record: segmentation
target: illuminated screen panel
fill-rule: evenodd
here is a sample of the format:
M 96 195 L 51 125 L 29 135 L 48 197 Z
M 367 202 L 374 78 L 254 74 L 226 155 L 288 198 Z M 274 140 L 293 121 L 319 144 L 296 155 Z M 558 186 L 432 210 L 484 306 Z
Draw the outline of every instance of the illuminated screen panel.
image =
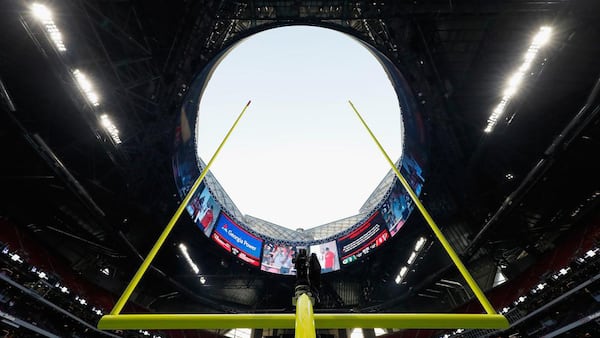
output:
M 318 259 L 321 266 L 321 272 L 324 273 L 339 270 L 340 268 L 338 249 L 335 241 L 331 241 L 323 244 L 311 245 L 309 250 L 310 254 L 315 253 Z
M 229 217 L 222 213 L 221 213 L 218 219 L 213 233 L 211 237 L 215 242 L 228 251 L 242 260 L 250 264 L 258 267 L 260 264 L 260 255 L 263 241 L 243 229 L 233 222 Z
M 296 273 L 293 261 L 299 249 L 304 247 L 291 246 L 272 242 L 265 242 L 263 248 L 263 252 L 261 264 L 261 270 L 273 273 L 288 275 L 295 275 Z
M 340 237 L 337 241 L 338 250 L 342 266 L 356 261 L 387 241 L 390 237 L 390 235 L 385 224 L 385 222 L 379 211 L 378 211 L 359 227 L 347 235 Z
M 221 207 L 215 200 L 210 193 L 207 187 L 204 187 L 201 192 L 194 195 L 186 207 L 186 209 L 192 218 L 194 222 L 204 233 L 208 237 L 209 237 L 217 220 Z
M 414 203 L 402 185 L 397 183 L 392 190 L 389 197 L 383 204 L 381 208 L 381 213 L 388 227 L 391 236 L 394 236 L 403 226 L 414 208 Z M 422 173 L 422 169 L 416 161 L 412 157 L 407 155 L 402 162 L 401 172 L 417 195 L 420 195 L 424 181 Z

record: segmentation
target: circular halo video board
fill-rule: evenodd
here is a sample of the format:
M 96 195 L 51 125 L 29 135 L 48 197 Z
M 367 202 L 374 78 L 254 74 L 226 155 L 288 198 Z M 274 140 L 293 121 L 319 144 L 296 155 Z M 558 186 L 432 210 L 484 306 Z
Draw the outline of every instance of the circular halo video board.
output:
M 226 201 L 221 187 L 212 176 L 208 176 L 195 193 L 186 209 L 198 229 L 219 246 L 241 260 L 264 271 L 286 275 L 296 274 L 292 261 L 299 249 L 303 248 L 317 255 L 324 273 L 338 270 L 363 258 L 397 234 L 406 222 L 414 208 L 412 200 L 396 178 L 391 179 L 389 184 L 379 188 L 382 197 L 365 210 L 361 210 L 360 217 L 352 224 L 343 230 L 323 238 L 314 239 L 309 236 L 311 229 L 297 233 L 298 237 L 279 238 L 272 233 L 261 232 L 259 228 L 252 226 L 247 218 L 238 211 L 231 201 Z M 178 191 L 182 199 L 186 195 L 204 167 L 204 163 L 197 155 L 197 143 L 195 127 L 198 123 L 198 107 L 207 84 L 219 63 L 237 44 L 233 44 L 218 55 L 197 75 L 189 87 L 180 109 L 176 128 L 173 170 Z M 377 59 L 385 70 L 395 90 L 401 109 L 404 128 L 404 147 L 401 158 L 396 162 L 400 170 L 416 193 L 420 196 L 425 180 L 423 169 L 426 163 L 425 149 L 426 135 L 424 124 L 410 87 L 396 66 L 384 55 L 372 46 L 361 42 Z

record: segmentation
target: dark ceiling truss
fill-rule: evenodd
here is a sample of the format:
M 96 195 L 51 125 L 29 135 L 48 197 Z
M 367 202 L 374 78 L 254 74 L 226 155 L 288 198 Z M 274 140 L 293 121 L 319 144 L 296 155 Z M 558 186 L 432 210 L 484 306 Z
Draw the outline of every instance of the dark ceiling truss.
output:
M 138 198 L 170 194 L 172 181 L 168 171 L 172 130 L 164 128 L 172 124 L 173 115 L 164 113 L 159 101 L 165 88 L 158 56 L 153 53 L 157 48 L 155 39 L 148 36 L 147 29 L 143 26 L 135 6 L 132 2 L 90 1 L 73 0 L 65 4 L 63 10 L 80 19 L 69 22 L 59 22 L 67 30 L 78 34 L 72 37 L 68 60 L 72 63 L 68 65 L 59 55 L 49 55 L 69 80 L 70 69 L 82 65 L 90 76 L 94 78 L 102 99 L 102 108 L 110 115 L 120 131 L 123 143 L 114 147 L 107 147 L 107 154 L 116 154 L 119 159 L 117 163 L 127 181 L 129 193 Z M 88 112 L 90 127 L 96 132 L 103 133 L 96 115 Z M 77 86 L 68 84 L 74 94 L 78 92 Z M 165 204 L 161 203 L 160 209 L 166 209 Z M 110 139 L 107 134 L 103 139 Z
M 116 84 L 114 93 L 122 95 L 127 108 L 126 113 L 134 118 L 136 122 L 142 123 L 142 114 L 157 115 L 157 103 L 148 98 L 155 97 L 160 88 L 161 82 L 160 72 L 154 63 L 152 49 L 133 4 L 128 2 L 116 4 L 112 2 L 98 3 L 91 1 L 76 1 L 75 5 L 89 23 L 89 27 L 92 32 L 90 44 L 98 46 L 100 50 L 100 54 L 104 56 L 105 65 L 109 65 L 112 75 L 112 82 Z M 143 89 L 141 93 L 136 92 L 136 89 Z
M 98 119 L 91 104 L 84 99 L 79 93 L 79 89 L 76 84 L 70 68 L 65 62 L 54 50 L 50 43 L 45 37 L 41 29 L 38 25 L 31 25 L 22 15 L 20 21 L 28 35 L 36 46 L 41 54 L 45 56 L 55 75 L 60 79 L 61 83 L 66 89 L 70 98 L 79 109 L 94 136 L 100 141 L 108 157 L 112 160 L 114 164 L 120 167 L 123 159 L 114 148 L 109 140 L 110 138 L 106 133 L 102 131 L 98 124 Z

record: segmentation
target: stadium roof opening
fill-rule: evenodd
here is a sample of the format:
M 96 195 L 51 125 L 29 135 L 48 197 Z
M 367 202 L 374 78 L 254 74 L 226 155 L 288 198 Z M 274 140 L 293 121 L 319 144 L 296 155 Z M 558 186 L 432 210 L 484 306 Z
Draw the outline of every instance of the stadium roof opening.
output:
M 399 159 L 402 151 L 403 129 L 398 98 L 384 68 L 368 49 L 351 36 L 329 29 L 305 26 L 292 26 L 268 30 L 254 35 L 242 41 L 225 56 L 217 66 L 202 95 L 198 112 L 197 139 L 198 153 L 205 162 L 209 159 L 246 102 L 251 99 L 253 103 L 210 170 L 241 212 L 291 229 L 310 228 L 357 214 L 363 204 L 388 172 L 390 168 L 348 105 L 348 99 L 352 99 L 392 158 Z

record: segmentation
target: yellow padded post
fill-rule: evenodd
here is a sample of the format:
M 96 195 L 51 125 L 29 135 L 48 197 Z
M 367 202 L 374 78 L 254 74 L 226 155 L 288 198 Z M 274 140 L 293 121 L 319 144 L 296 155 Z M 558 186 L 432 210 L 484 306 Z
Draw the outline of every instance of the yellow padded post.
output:
M 447 240 L 428 212 L 420 201 L 415 193 L 382 146 L 351 101 L 348 101 L 350 105 L 378 147 L 401 183 L 410 196 L 413 201 L 440 242 L 477 298 L 485 310 L 489 314 L 496 314 L 496 312 L 469 272 L 464 265 L 461 260 Z
M 185 208 L 196 191 L 225 143 L 252 101 L 248 101 L 221 143 L 200 175 L 194 183 L 165 228 L 132 279 L 121 296 L 116 303 L 110 314 L 113 315 L 118 315 L 126 303 L 135 288 L 143 276 L 174 226 L 185 209 Z

